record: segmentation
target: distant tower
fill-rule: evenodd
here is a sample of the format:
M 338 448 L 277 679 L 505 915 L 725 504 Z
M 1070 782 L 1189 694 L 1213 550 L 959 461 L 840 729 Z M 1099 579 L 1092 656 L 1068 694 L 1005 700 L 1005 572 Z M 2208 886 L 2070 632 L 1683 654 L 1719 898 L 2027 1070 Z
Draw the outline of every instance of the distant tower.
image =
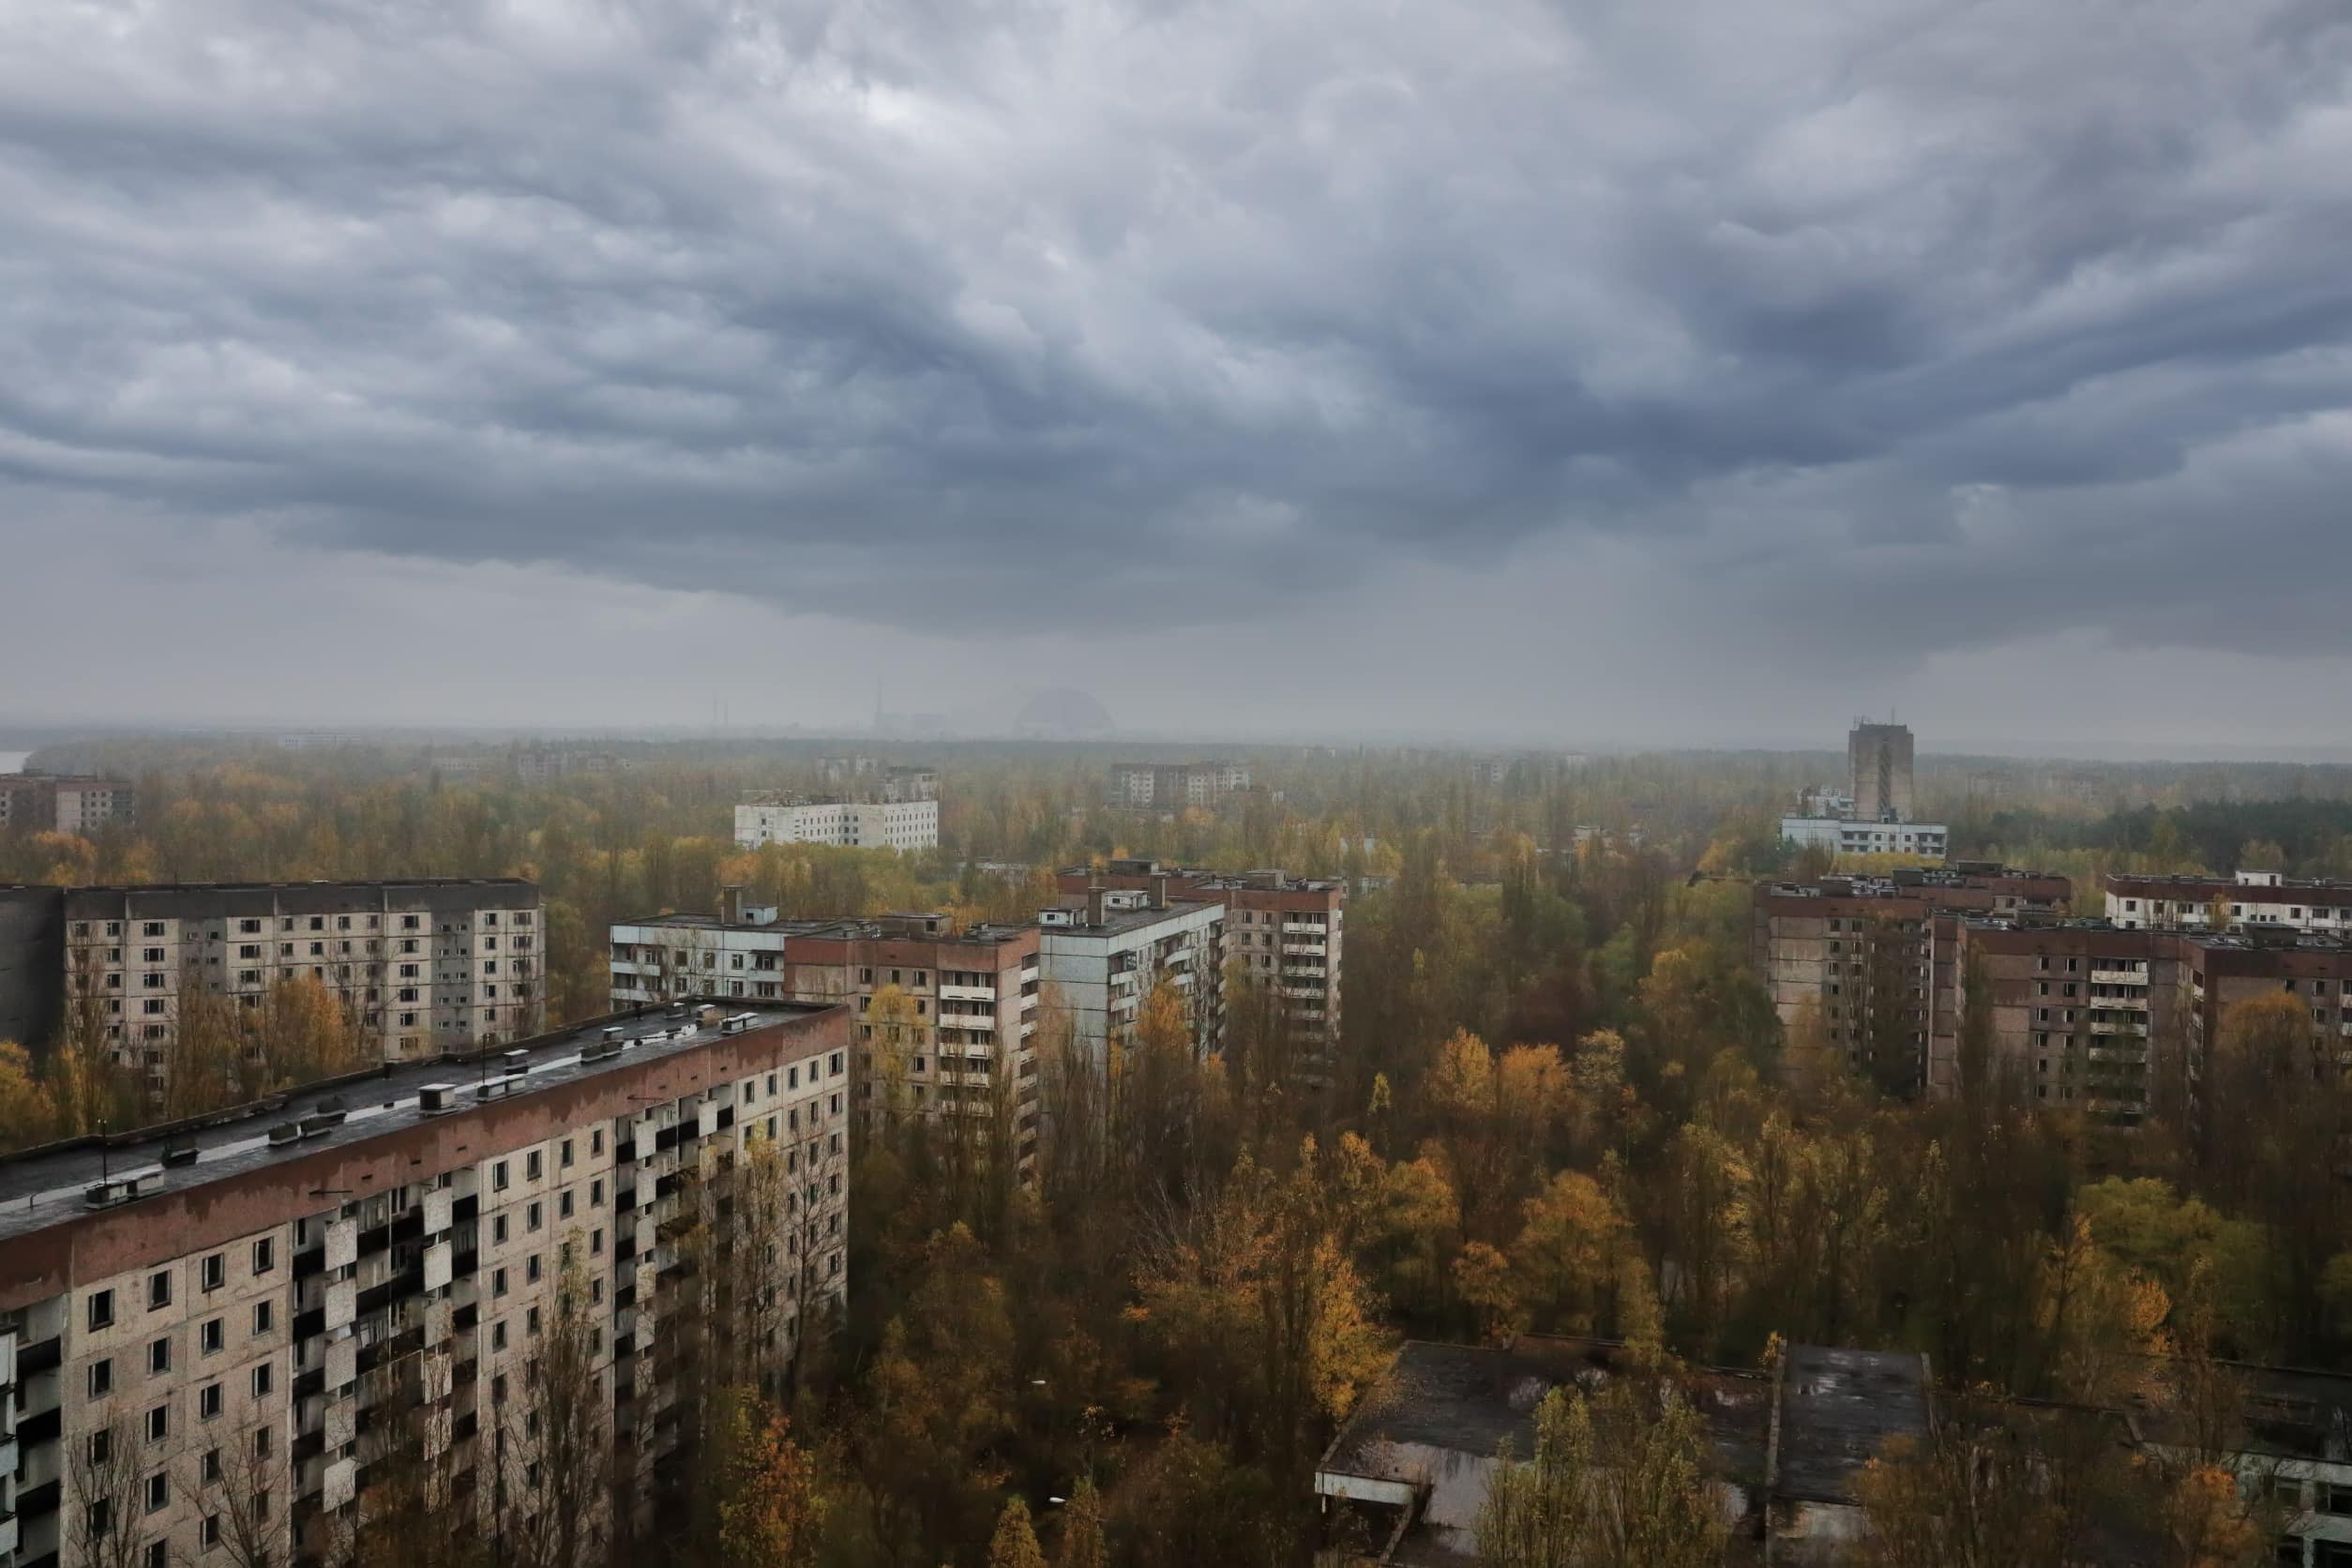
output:
M 1865 822 L 1903 822 L 1911 820 L 1913 810 L 1914 743 L 1911 731 L 1904 725 L 1857 720 L 1849 735 L 1849 762 L 1854 820 Z

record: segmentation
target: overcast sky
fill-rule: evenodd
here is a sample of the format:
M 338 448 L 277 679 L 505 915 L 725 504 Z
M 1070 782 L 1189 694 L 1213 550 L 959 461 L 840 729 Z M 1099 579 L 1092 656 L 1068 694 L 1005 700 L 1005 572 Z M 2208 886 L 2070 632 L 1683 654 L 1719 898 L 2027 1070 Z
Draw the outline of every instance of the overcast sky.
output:
M 0 0 L 0 718 L 637 724 L 705 718 L 716 698 L 737 725 L 862 722 L 876 704 L 1003 719 L 1037 686 L 1084 686 L 1128 726 L 1268 735 L 1410 731 L 1579 742 L 1837 743 L 1854 713 L 1898 706 L 1923 746 L 2315 748 L 2352 737 L 2352 12 L 2339 0 L 1732 0 L 777 5 L 756 0 Z

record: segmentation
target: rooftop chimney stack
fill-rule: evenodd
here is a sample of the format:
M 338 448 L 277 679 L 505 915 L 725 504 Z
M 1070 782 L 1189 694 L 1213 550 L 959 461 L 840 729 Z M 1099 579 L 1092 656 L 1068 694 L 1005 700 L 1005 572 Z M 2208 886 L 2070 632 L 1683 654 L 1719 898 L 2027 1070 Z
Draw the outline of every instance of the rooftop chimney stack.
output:
M 1155 869 L 1151 877 L 1151 890 L 1153 908 L 1165 911 L 1168 906 L 1168 874 Z

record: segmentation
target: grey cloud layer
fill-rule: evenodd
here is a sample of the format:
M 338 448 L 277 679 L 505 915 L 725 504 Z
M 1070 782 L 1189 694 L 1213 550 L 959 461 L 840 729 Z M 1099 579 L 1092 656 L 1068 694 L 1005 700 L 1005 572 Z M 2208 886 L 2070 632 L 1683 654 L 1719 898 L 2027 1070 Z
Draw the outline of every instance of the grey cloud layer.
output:
M 1828 622 L 1785 623 L 1789 603 L 1828 591 L 1851 607 L 1835 634 L 1932 648 L 2001 639 L 2051 618 L 2219 646 L 2352 648 L 2340 602 L 2352 458 L 2352 24 L 2339 4 L 1878 0 L 1370 7 L 1356 4 L 776 5 L 0 1 L 0 467 L 15 478 L 132 497 L 186 516 L 259 515 L 294 539 L 459 560 L 554 561 L 660 585 L 726 588 L 890 620 L 1023 626 L 1048 612 L 1179 620 L 1327 586 L 1399 558 L 1499 562 L 1530 537 L 1578 528 L 1640 537 L 1703 611 L 1777 623 L 1800 645 Z M 2296 550 L 2333 570 L 2279 571 Z

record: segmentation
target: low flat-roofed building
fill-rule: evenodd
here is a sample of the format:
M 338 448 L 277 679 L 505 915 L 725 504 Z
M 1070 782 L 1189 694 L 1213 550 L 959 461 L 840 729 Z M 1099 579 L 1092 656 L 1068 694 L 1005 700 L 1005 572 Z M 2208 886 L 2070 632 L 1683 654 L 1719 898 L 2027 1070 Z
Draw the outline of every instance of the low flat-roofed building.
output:
M 1536 1409 L 1553 1389 L 1598 1391 L 1621 1371 L 1625 1347 L 1606 1340 L 1522 1334 L 1501 1348 L 1410 1341 L 1354 1410 L 1318 1464 L 1314 1484 L 1320 1497 L 1365 1509 L 1382 1544 L 1363 1560 L 1404 1568 L 1476 1568 L 1476 1522 L 1504 1444 L 1520 1462 L 1534 1453 Z M 1707 1478 L 1733 1533 L 1735 1560 L 1754 1560 L 1769 1537 L 1778 1561 L 1829 1561 L 1860 1533 L 1855 1479 L 1891 1436 L 1924 1436 L 1930 1420 L 1925 1363 L 1917 1355 L 1793 1347 L 1777 1372 L 1684 1367 L 1671 1374 L 1675 1388 L 1699 1416 L 1708 1440 Z

